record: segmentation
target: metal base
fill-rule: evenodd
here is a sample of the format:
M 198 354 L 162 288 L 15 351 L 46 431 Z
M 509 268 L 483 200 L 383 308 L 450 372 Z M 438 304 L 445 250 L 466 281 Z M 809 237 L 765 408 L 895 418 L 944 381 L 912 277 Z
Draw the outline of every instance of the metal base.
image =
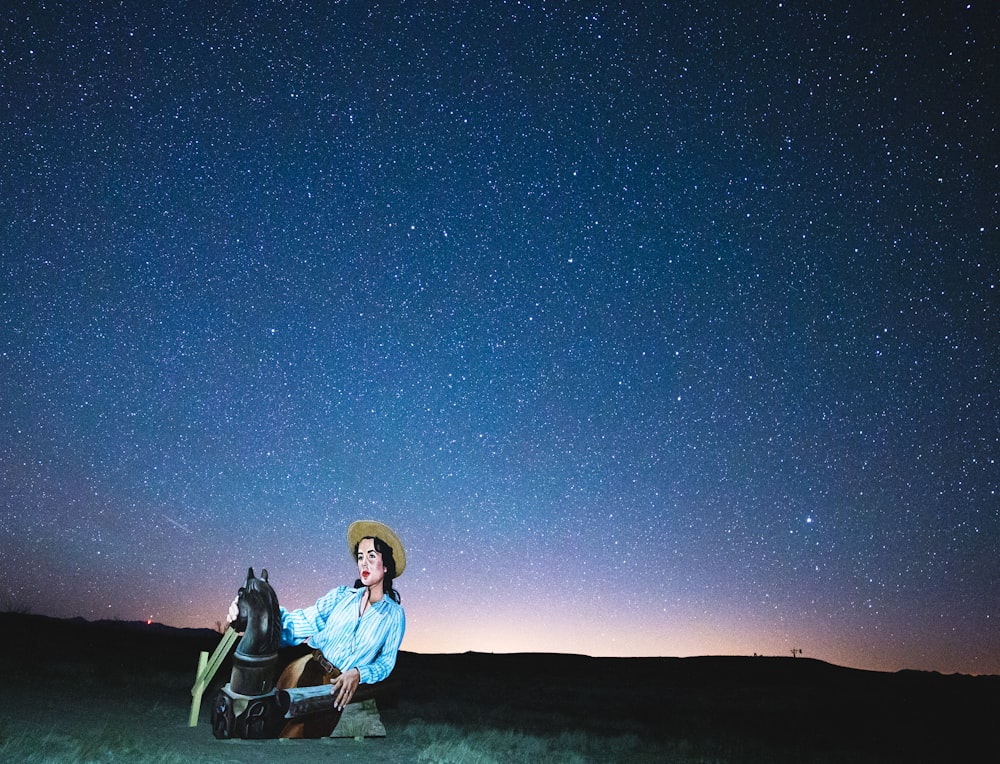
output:
M 240 738 L 245 739 L 266 739 L 278 737 L 286 721 L 285 715 L 288 710 L 275 691 L 256 696 L 246 696 L 233 691 L 229 683 L 217 695 L 212 708 L 211 723 L 213 734 L 218 739 Z

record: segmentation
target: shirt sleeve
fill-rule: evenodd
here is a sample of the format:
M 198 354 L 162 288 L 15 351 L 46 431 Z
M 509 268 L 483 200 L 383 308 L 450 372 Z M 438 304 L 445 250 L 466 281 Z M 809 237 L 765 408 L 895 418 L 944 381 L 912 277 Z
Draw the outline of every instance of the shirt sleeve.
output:
M 394 667 L 405 629 L 405 615 L 402 607 L 396 606 L 391 611 L 391 622 L 381 649 L 375 660 L 358 668 L 361 684 L 373 684 L 381 681 L 388 677 Z
M 282 631 L 281 636 L 281 644 L 286 646 L 300 644 L 323 629 L 330 614 L 338 601 L 348 589 L 342 586 L 332 590 L 318 600 L 313 606 L 294 610 L 288 610 L 284 607 L 280 607 Z

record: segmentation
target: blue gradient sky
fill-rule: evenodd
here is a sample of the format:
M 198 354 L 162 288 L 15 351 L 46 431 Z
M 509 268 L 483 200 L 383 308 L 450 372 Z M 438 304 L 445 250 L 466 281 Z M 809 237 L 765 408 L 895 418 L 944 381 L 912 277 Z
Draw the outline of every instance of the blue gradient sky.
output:
M 156 620 L 179 626 L 211 626 L 222 618 L 247 566 L 266 567 L 284 605 L 307 605 L 333 585 L 354 581 L 344 538 L 350 520 L 375 517 L 395 527 L 406 543 L 410 568 L 398 582 L 409 623 L 404 650 L 557 651 L 596 655 L 803 654 L 854 667 L 1000 673 L 998 306 L 997 11 L 987 3 L 665 3 L 445 2 L 199 3 L 21 3 L 5 5 L 0 43 L 0 547 L 5 605 L 53 615 Z

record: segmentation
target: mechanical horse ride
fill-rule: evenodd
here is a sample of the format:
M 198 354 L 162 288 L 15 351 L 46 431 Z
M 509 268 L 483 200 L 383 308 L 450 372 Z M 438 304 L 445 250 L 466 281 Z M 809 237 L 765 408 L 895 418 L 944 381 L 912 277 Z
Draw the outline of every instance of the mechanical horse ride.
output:
M 284 723 L 283 713 L 275 689 L 276 671 L 281 630 L 281 621 L 277 596 L 269 583 L 266 569 L 262 570 L 262 576 L 258 578 L 251 567 L 244 584 L 239 590 L 237 600 L 238 616 L 230 627 L 243 634 L 234 654 L 230 682 L 223 687 L 213 703 L 211 721 L 213 733 L 219 739 L 276 737 Z
M 277 737 L 289 719 L 317 711 L 333 709 L 334 699 L 329 686 L 275 690 L 281 629 L 281 620 L 277 596 L 269 583 L 266 568 L 258 579 L 250 567 L 245 583 L 239 590 L 237 600 L 238 616 L 230 628 L 237 632 L 243 631 L 243 637 L 235 649 L 230 681 L 221 690 L 213 703 L 211 721 L 214 736 L 220 739 L 239 738 L 256 739 Z

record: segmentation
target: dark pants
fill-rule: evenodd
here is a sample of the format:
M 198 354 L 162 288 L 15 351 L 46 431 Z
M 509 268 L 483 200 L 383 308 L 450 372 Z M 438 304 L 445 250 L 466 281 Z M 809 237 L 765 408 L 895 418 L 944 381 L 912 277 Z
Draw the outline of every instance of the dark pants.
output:
M 331 672 L 321 664 L 314 653 L 303 656 L 289 664 L 284 670 L 277 681 L 277 690 L 331 684 L 341 673 L 337 667 L 330 666 Z M 278 736 L 285 738 L 316 738 L 329 736 L 339 722 L 341 714 L 340 710 L 333 710 L 313 713 L 297 718 L 289 719 Z M 373 698 L 379 685 L 360 684 L 351 700 L 351 703 Z

